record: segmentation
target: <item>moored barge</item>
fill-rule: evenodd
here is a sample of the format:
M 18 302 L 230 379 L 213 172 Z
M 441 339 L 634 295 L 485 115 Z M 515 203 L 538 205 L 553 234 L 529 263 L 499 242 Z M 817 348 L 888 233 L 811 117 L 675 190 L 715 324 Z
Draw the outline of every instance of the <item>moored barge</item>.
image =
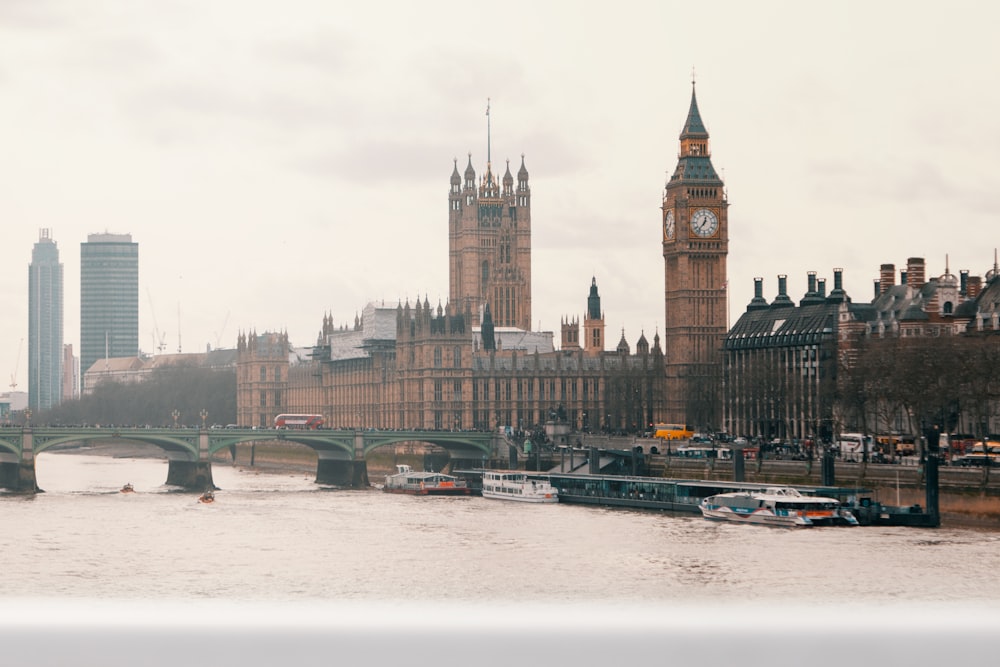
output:
M 738 492 L 764 492 L 770 485 L 765 484 L 714 480 L 696 480 L 610 475 L 549 473 L 549 478 L 558 491 L 560 502 L 616 507 L 700 514 L 700 504 L 703 499 L 714 495 Z M 792 486 L 802 495 L 834 498 L 855 517 L 860 525 L 932 527 L 939 525 L 939 516 L 918 506 L 900 507 L 883 505 L 874 498 L 874 494 L 870 489 L 828 486 Z

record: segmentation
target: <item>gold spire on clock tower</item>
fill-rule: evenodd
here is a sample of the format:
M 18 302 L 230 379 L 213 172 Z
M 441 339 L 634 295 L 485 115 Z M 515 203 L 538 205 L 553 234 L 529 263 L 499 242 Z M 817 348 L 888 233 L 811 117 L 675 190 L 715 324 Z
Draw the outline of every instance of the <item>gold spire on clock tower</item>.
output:
M 666 183 L 662 206 L 663 255 L 665 262 L 665 313 L 664 352 L 666 380 L 665 422 L 685 423 L 698 430 L 716 429 L 721 426 L 722 345 L 727 328 L 726 307 L 728 236 L 728 203 L 723 182 L 712 165 L 709 135 L 701 119 L 693 82 L 688 116 L 679 138 L 680 150 L 676 168 Z

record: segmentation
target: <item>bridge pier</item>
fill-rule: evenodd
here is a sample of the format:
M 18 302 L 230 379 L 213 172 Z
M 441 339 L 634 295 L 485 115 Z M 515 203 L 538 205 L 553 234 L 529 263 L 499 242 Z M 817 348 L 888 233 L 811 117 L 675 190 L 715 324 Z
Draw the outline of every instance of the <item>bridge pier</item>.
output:
M 40 491 L 37 485 L 33 458 L 28 460 L 22 460 L 18 462 L 0 462 L 0 488 L 5 488 L 17 493 L 33 494 Z
M 213 490 L 219 488 L 214 485 L 211 463 L 207 461 L 189 461 L 170 459 L 166 484 L 176 486 L 195 491 Z
M 366 461 L 343 460 L 319 458 L 317 465 L 316 483 L 356 489 L 370 487 L 367 471 Z
M 16 493 L 35 494 L 41 490 L 37 487 L 35 468 L 35 460 L 33 442 L 33 432 L 30 426 L 25 426 L 22 431 L 21 438 L 21 448 L 20 457 L 15 461 L 0 461 L 0 487 L 8 488 Z

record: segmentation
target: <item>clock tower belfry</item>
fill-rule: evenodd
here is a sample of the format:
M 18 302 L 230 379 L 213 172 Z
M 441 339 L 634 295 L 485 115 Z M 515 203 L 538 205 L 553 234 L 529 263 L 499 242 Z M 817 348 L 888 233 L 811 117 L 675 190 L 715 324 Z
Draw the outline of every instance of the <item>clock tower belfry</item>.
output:
M 664 355 L 666 381 L 665 422 L 685 423 L 698 430 L 718 428 L 721 424 L 722 343 L 727 332 L 727 305 L 728 203 L 724 185 L 712 165 L 708 133 L 701 118 L 692 81 L 692 95 L 687 119 L 680 136 L 680 150 L 676 168 L 666 183 L 661 212 L 663 257 L 665 261 L 665 310 Z

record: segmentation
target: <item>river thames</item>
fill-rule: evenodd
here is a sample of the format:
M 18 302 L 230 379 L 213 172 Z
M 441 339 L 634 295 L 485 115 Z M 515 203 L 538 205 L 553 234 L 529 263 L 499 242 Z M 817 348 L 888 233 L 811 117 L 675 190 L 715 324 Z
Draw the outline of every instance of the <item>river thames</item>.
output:
M 165 487 L 166 461 L 49 453 L 36 460 L 37 484 L 46 491 L 35 496 L 0 495 L 3 586 L 0 601 L 0 660 L 29 664 L 104 664 L 121 659 L 146 664 L 278 664 L 333 664 L 337 656 L 362 664 L 438 664 L 444 654 L 477 664 L 502 664 L 505 643 L 566 664 L 603 664 L 675 655 L 681 661 L 741 660 L 741 664 L 831 664 L 874 657 L 923 664 L 940 650 L 941 660 L 994 652 L 1000 594 L 1000 531 L 957 528 L 924 529 L 879 527 L 787 530 L 709 522 L 696 516 L 566 505 L 531 505 L 472 498 L 429 498 L 320 488 L 311 473 L 273 473 L 215 465 L 216 503 L 199 504 L 195 495 Z M 118 492 L 129 481 L 137 493 Z M 61 642 L 43 641 L 54 632 Z

